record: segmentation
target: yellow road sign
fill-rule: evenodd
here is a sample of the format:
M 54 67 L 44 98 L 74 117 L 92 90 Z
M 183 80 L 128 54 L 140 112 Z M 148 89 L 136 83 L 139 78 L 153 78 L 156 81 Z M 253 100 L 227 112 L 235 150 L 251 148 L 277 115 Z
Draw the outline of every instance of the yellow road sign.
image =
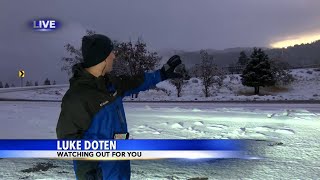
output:
M 24 70 L 20 70 L 19 72 L 19 76 L 20 78 L 24 78 L 25 76 L 25 71 Z

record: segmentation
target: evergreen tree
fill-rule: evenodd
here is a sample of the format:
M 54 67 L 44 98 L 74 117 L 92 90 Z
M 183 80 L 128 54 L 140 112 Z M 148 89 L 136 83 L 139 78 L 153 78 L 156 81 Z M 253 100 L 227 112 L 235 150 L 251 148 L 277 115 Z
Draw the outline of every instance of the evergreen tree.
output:
M 15 87 L 15 85 L 13 84 L 11 84 L 11 87 Z
M 7 82 L 5 85 L 5 88 L 9 88 L 9 84 Z
M 242 79 L 241 80 L 243 85 L 247 86 L 254 87 L 255 91 L 255 94 L 259 94 L 259 87 L 271 86 L 275 84 L 275 81 L 274 76 L 271 70 L 271 67 L 269 61 L 268 55 L 260 49 L 254 48 L 254 49 L 250 57 L 250 60 L 243 71 L 242 76 L 241 74 Z
M 243 50 L 242 52 L 241 50 L 240 55 L 238 59 L 238 64 L 242 66 L 244 66 L 248 63 L 249 59 Z
M 133 76 L 141 73 L 145 71 L 147 71 L 154 70 L 156 66 L 157 66 L 161 59 L 161 57 L 155 52 L 148 51 L 146 43 L 144 42 L 140 39 L 135 43 L 130 42 L 132 41 L 127 42 L 117 43 L 116 49 L 117 53 L 117 59 L 115 62 L 114 67 L 114 75 L 128 75 Z M 135 94 L 135 98 L 137 98 L 139 94 Z M 134 94 L 132 94 L 132 99 L 134 96 Z
M 56 81 L 54 80 L 52 84 L 52 85 L 56 85 Z
M 32 82 L 31 81 L 27 81 L 26 84 L 26 86 L 32 86 Z
M 38 86 L 38 81 L 36 81 L 35 84 L 35 86 Z
M 0 83 L 0 88 L 3 88 L 3 85 L 1 80 Z
M 278 86 L 288 85 L 294 81 L 294 78 L 292 74 L 291 75 L 289 71 L 290 65 L 286 62 L 284 62 L 280 60 L 278 60 L 272 59 L 274 60 L 270 60 L 271 70 L 274 76 L 275 82 L 276 80 L 275 85 Z
M 47 77 L 45 81 L 44 80 L 44 85 L 51 85 L 50 81 Z

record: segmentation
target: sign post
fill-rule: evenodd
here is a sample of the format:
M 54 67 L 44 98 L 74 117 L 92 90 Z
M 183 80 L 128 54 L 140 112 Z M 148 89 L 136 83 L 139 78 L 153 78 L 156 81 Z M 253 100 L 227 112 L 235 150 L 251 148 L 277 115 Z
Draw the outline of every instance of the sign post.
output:
M 21 79 L 21 87 L 23 87 L 23 79 L 25 76 L 25 71 L 24 70 L 20 70 L 18 74 L 19 74 L 19 76 Z

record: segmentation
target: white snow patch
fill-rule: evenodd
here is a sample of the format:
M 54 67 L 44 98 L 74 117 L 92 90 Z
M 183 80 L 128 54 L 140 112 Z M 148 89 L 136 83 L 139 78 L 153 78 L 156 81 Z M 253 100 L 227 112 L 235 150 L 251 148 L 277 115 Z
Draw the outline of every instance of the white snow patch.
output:
M 170 126 L 173 128 L 182 128 L 184 127 L 180 124 L 182 123 L 175 123 Z
M 198 121 L 193 123 L 195 124 L 193 125 L 202 126 L 204 125 L 202 121 Z

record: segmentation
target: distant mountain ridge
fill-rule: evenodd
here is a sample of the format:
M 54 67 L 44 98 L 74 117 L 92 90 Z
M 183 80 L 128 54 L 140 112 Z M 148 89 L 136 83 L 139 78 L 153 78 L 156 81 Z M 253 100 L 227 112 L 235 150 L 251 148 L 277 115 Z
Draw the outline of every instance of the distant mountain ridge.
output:
M 287 62 L 293 66 L 300 66 L 307 65 L 320 64 L 320 40 L 319 40 L 309 44 L 294 45 L 296 46 L 286 48 L 276 49 L 272 49 L 264 47 L 260 47 L 268 54 L 271 59 L 275 59 Z M 253 47 L 237 47 L 233 48 L 228 48 L 223 50 L 207 49 L 208 53 L 214 57 L 214 62 L 219 66 L 225 67 L 231 64 L 235 64 L 238 60 L 239 55 L 241 51 L 245 51 L 245 52 L 249 57 L 253 48 Z M 179 54 L 188 68 L 200 62 L 200 50 L 196 51 L 192 51 L 174 50 L 167 49 L 163 51 L 159 51 L 159 54 L 165 59 L 175 54 Z

